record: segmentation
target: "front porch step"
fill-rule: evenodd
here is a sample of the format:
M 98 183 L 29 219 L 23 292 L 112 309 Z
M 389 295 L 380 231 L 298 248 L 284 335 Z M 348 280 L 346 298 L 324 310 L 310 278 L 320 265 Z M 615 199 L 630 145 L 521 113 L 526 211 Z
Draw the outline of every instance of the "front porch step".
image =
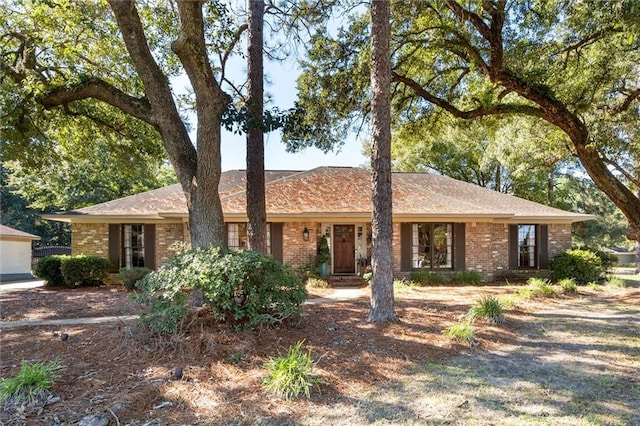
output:
M 358 275 L 333 275 L 327 278 L 329 285 L 333 288 L 358 288 L 366 286 L 368 284 Z

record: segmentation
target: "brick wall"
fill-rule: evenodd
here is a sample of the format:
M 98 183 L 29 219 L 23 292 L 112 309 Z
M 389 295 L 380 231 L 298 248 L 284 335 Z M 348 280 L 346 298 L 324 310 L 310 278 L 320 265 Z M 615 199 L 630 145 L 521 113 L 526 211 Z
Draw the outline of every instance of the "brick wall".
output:
M 72 255 L 81 254 L 109 258 L 109 229 L 108 224 L 94 224 L 72 223 L 71 239 Z
M 494 274 L 499 271 L 508 269 L 508 226 L 504 224 L 498 224 L 482 222 L 474 222 L 465 224 L 465 268 L 468 270 L 474 270 L 481 273 L 486 281 L 494 278 Z
M 508 271 L 508 225 L 478 222 L 474 223 L 467 223 L 465 227 L 465 259 L 466 269 L 480 272 L 486 280 L 491 280 Z M 318 239 L 322 233 L 322 224 L 315 222 L 291 222 L 283 224 L 283 262 L 295 268 L 315 261 Z M 72 254 L 84 254 L 108 258 L 109 238 L 108 224 L 92 224 L 74 223 L 72 227 Z M 176 242 L 183 241 L 189 244 L 189 231 L 185 223 L 167 223 L 156 225 L 156 263 L 159 268 L 173 253 L 170 247 Z M 553 224 L 548 226 L 548 239 L 549 259 L 561 252 L 571 248 L 571 224 Z M 400 223 L 393 223 L 393 267 L 394 275 L 399 276 L 403 275 L 400 270 L 401 262 Z M 302 233 L 305 226 L 309 231 L 310 236 L 308 241 L 303 240 Z
M 179 242 L 185 242 L 185 231 L 182 223 L 168 223 L 164 224 L 156 224 L 156 241 L 155 245 L 156 253 L 156 266 L 159 267 L 165 263 L 169 257 L 174 256 L 176 251 L 172 250 L 172 245 Z M 187 244 L 190 241 L 186 240 Z M 186 232 L 187 236 L 188 238 L 188 232 Z
M 552 224 L 548 226 L 548 243 L 549 261 L 556 255 L 571 248 L 572 244 L 572 226 L 569 224 Z
M 317 252 L 317 248 L 318 240 L 322 232 L 320 223 L 312 222 L 289 222 L 283 224 L 283 263 L 292 267 L 297 268 L 307 263 L 314 263 Z M 309 232 L 309 241 L 303 241 L 303 231 L 306 226 Z

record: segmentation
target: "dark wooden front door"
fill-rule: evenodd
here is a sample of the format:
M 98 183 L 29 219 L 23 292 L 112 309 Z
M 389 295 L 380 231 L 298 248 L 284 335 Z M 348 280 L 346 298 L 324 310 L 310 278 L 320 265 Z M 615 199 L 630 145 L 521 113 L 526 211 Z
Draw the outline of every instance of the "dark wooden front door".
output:
M 334 273 L 355 273 L 355 225 L 334 225 Z

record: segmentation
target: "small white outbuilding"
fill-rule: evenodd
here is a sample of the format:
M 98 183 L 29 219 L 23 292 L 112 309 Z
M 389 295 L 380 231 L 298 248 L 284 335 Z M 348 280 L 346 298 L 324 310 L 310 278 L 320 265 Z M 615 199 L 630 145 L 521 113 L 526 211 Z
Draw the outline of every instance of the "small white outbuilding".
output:
M 31 270 L 32 252 L 32 242 L 41 238 L 35 235 L 14 229 L 0 224 L 0 281 L 4 282 L 9 281 L 32 278 Z

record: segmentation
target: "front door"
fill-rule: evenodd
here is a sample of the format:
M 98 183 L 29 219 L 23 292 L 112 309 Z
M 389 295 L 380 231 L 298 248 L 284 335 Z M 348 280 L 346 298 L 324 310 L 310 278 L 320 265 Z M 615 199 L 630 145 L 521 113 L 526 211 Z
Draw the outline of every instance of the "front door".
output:
M 355 225 L 334 225 L 334 273 L 355 273 Z

